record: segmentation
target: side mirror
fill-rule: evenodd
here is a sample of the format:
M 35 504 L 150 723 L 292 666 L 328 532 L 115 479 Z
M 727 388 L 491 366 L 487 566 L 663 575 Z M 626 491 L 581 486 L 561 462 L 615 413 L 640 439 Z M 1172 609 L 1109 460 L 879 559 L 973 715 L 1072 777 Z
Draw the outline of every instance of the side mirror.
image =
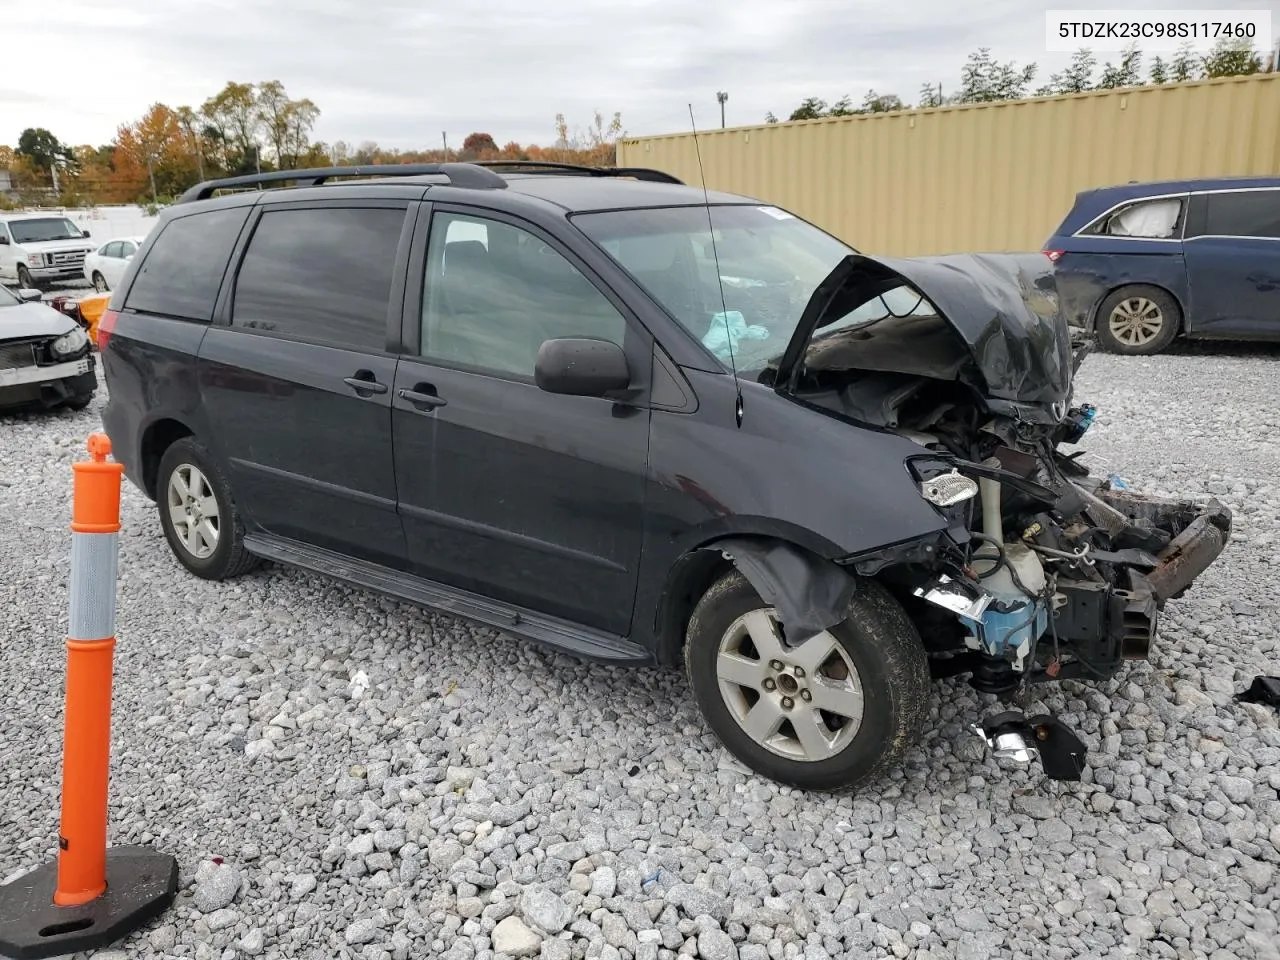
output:
M 44 298 L 41 290 L 33 288 L 20 288 L 17 292 L 19 299 L 23 302 L 39 302 Z
M 7 233 L 0 233 L 0 245 L 10 245 L 10 240 Z
M 87 238 L 91 237 L 90 231 L 85 228 L 82 232 L 82 237 Z
M 540 347 L 535 368 L 535 381 L 538 387 L 546 392 L 567 395 L 600 397 L 610 392 L 625 389 L 630 383 L 630 374 L 623 349 L 613 342 L 587 338 L 559 338 L 545 341 Z

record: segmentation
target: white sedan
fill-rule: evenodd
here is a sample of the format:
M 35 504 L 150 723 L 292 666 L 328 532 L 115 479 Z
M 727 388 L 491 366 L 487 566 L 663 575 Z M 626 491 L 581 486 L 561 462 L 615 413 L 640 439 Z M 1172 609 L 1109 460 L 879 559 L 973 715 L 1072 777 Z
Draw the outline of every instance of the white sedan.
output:
M 106 292 L 119 285 L 129 262 L 146 237 L 132 236 L 108 241 L 87 255 L 84 262 L 83 275 L 98 292 Z

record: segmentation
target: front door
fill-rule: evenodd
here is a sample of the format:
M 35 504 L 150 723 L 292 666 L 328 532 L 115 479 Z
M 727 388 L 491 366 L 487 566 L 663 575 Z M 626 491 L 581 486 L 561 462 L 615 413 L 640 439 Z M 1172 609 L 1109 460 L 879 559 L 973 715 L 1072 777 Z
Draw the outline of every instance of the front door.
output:
M 269 205 L 253 228 L 228 302 L 229 324 L 212 326 L 203 342 L 198 364 L 202 397 L 239 503 L 252 522 L 268 532 L 378 563 L 404 566 L 404 538 L 397 512 L 391 429 L 391 390 L 398 358 L 387 349 L 389 329 L 399 324 L 399 295 L 393 297 L 396 258 L 402 235 L 407 249 L 406 203 L 394 206 L 327 203 Z
M 1190 292 L 1190 328 L 1196 335 L 1271 338 L 1280 337 L 1280 188 L 1212 192 L 1193 196 L 1184 247 Z
M 410 273 L 406 325 L 415 349 L 399 363 L 393 402 L 398 498 L 412 564 L 422 576 L 605 631 L 625 635 L 631 620 L 641 546 L 649 415 L 642 396 L 635 403 L 545 393 L 534 384 L 534 364 L 542 341 L 559 336 L 586 336 L 612 340 L 625 347 L 633 372 L 633 385 L 648 387 L 650 342 L 564 249 L 529 224 L 494 214 L 436 205 L 419 274 Z

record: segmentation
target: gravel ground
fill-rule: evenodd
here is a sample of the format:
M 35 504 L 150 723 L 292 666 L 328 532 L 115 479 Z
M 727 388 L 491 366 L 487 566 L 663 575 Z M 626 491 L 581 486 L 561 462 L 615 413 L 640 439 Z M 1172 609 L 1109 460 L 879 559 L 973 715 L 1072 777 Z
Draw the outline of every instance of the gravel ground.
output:
M 124 500 L 110 842 L 152 844 L 180 858 L 182 894 L 161 920 L 98 957 L 437 957 L 655 958 L 990 957 L 1279 957 L 1280 737 L 1276 712 L 1231 700 L 1258 673 L 1280 673 L 1274 582 L 1280 558 L 1280 348 L 1189 348 L 1152 360 L 1089 357 L 1077 393 L 1102 407 L 1089 447 L 1132 482 L 1160 491 L 1219 496 L 1237 511 L 1237 533 L 1226 554 L 1183 599 L 1169 604 L 1154 657 L 1101 687 L 1067 683 L 1043 695 L 1095 750 L 1082 785 L 1045 783 L 1037 767 L 1000 770 L 967 728 L 987 707 L 962 681 L 938 684 L 928 738 L 880 787 L 850 798 L 803 794 L 747 774 L 725 756 L 698 717 L 679 671 L 630 671 L 580 664 L 477 627 L 275 566 L 222 586 L 185 576 L 166 548 L 151 506 L 130 488 Z M 25 871 L 50 856 L 56 845 L 71 464 L 97 422 L 103 394 L 86 412 L 0 418 L 1 685 L 8 690 L 0 788 L 0 878 Z

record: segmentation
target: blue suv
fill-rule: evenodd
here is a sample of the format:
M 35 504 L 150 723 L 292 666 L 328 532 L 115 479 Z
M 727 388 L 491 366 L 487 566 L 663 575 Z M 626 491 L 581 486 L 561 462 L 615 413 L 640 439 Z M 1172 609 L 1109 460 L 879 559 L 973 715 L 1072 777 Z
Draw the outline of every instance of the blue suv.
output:
M 1070 213 L 1046 243 L 1044 253 L 1056 264 L 1058 290 L 1068 323 L 1092 333 L 1103 349 L 1122 354 L 1150 355 L 1164 350 L 1179 334 L 1195 338 L 1280 340 L 1280 177 L 1134 183 L 1080 192 Z

